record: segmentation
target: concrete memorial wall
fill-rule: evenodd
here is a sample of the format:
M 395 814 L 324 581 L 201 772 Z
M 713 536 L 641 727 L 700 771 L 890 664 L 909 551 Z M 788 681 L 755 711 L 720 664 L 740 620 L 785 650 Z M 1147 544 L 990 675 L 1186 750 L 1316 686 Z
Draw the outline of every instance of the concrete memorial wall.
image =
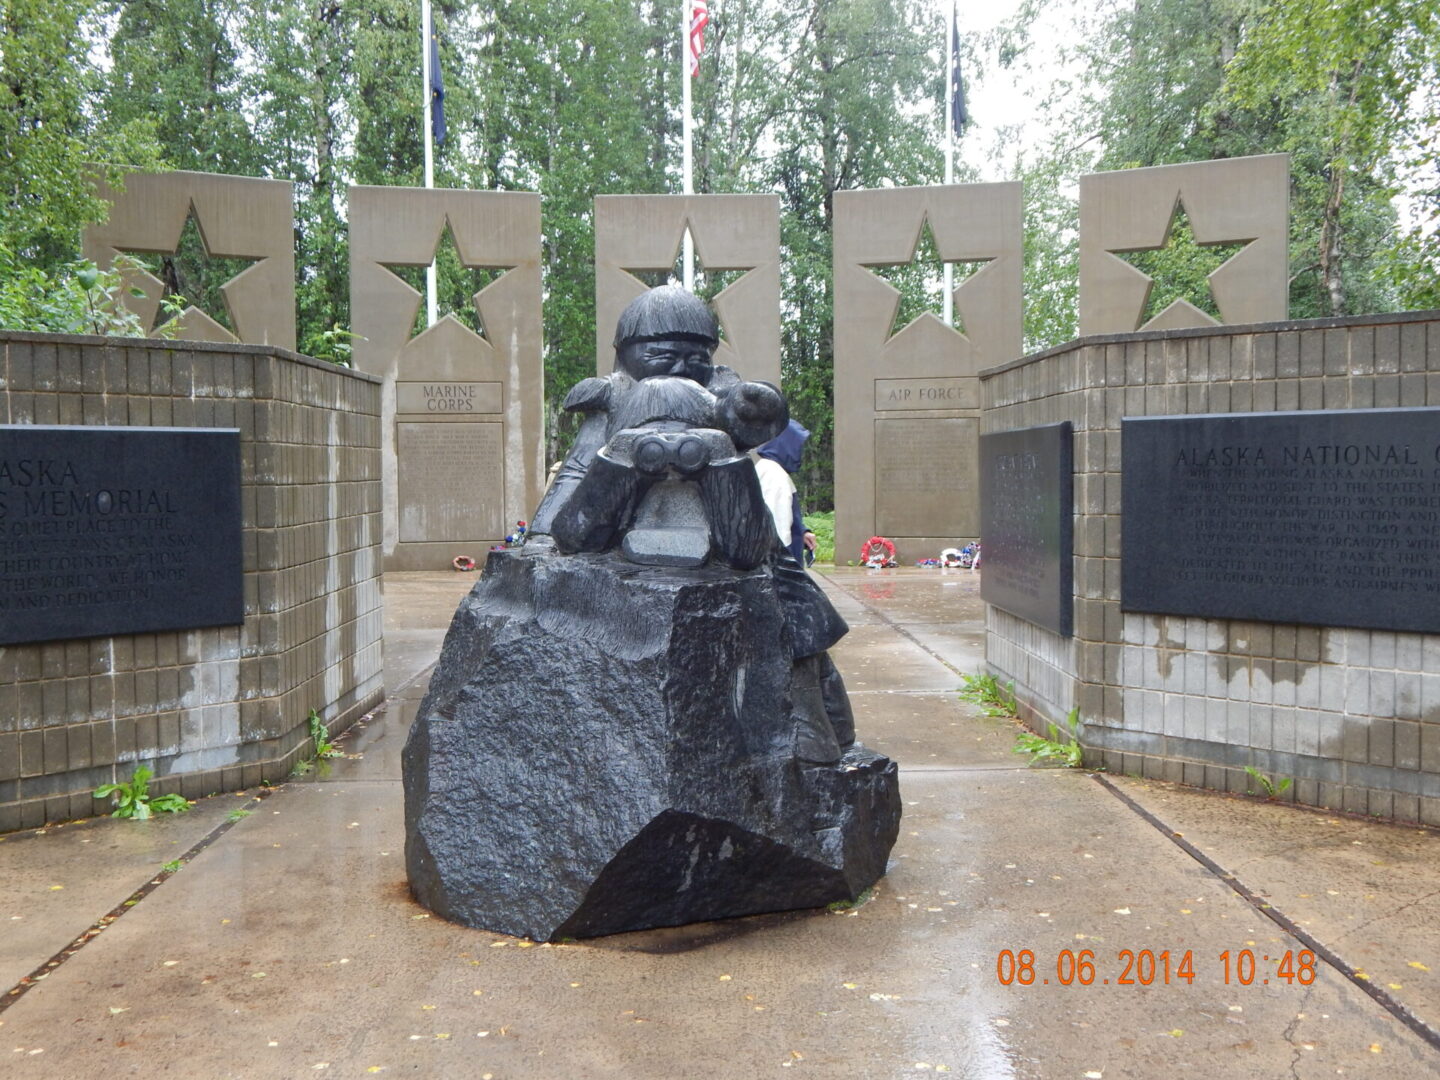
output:
M 188 219 L 193 217 L 208 257 L 254 259 L 253 263 L 221 287 L 234 332 L 197 307 L 188 306 L 177 316 L 176 339 L 272 345 L 291 350 L 296 346 L 293 186 L 291 182 L 181 171 L 154 173 L 124 172 L 122 189 L 97 180 L 98 195 L 112 203 L 107 221 L 86 228 L 82 244 L 84 256 L 107 270 L 119 253 L 176 254 Z M 165 285 L 160 279 L 144 271 L 126 271 L 126 283 L 143 295 L 122 294 L 120 299 L 138 315 L 146 330 L 154 330 Z
M 1041 728 L 1078 707 L 1087 759 L 1111 769 L 1239 792 L 1257 787 L 1244 768 L 1295 781 L 1284 798 L 1406 821 L 1440 821 L 1440 311 L 1090 337 L 983 373 L 985 436 L 1067 422 L 1074 429 L 1074 636 L 994 603 L 987 607 L 987 666 L 1000 680 L 1014 680 L 1023 709 Z M 986 566 L 996 555 L 987 537 Z
M 1086 174 L 1080 178 L 1079 332 L 1082 336 L 1128 332 L 1281 320 L 1287 317 L 1289 171 L 1287 154 L 1275 154 Z M 1143 316 L 1154 281 L 1118 254 L 1166 247 L 1182 207 L 1189 221 L 1197 245 L 1240 244 L 1245 245 L 1208 277 L 1220 318 L 1219 322 L 1186 299 L 1176 299 L 1147 322 Z
M 90 794 L 101 784 L 127 780 L 139 764 L 154 768 L 153 792 L 195 796 L 283 779 L 311 746 L 307 715 L 315 709 L 334 732 L 382 701 L 380 553 L 380 380 L 270 347 L 0 332 L 0 696 L 0 832 L 109 811 Z
M 979 535 L 978 445 L 980 407 L 979 370 L 1018 357 L 1021 351 L 1021 184 L 999 183 L 836 192 L 834 207 L 835 492 L 837 560 L 857 558 L 863 542 L 876 533 L 895 541 L 901 562 L 931 556 Z M 958 329 L 953 329 L 929 312 L 896 330 L 900 293 L 870 269 L 912 262 L 927 222 L 942 260 L 986 263 L 953 290 Z
M 536 194 L 359 186 L 350 188 L 350 254 L 355 366 L 384 379 L 383 458 L 386 504 L 384 542 L 386 570 L 446 569 L 454 557 L 466 554 L 482 564 L 486 551 L 532 513 L 544 489 L 544 418 L 540 268 L 540 198 Z M 505 271 L 473 297 L 482 331 L 479 335 L 449 313 L 419 334 L 412 331 L 424 297 L 386 266 L 426 266 L 432 261 L 448 225 L 463 266 Z
M 780 343 L 779 202 L 775 195 L 600 195 L 595 198 L 596 302 L 596 373 L 603 376 L 613 371 L 613 335 L 618 317 L 627 304 L 649 288 L 634 273 L 670 271 L 675 265 L 687 230 L 693 238 L 696 268 L 712 272 L 743 272 L 710 303 L 721 325 L 721 342 L 714 356 L 715 363 L 730 366 L 746 379 L 781 384 Z

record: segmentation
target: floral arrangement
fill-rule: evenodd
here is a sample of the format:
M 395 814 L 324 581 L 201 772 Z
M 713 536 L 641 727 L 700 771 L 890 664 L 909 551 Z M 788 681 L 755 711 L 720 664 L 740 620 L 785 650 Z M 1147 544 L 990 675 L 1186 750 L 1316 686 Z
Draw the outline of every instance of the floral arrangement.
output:
M 872 536 L 862 547 L 860 555 L 862 564 L 871 568 L 882 568 L 893 567 L 897 565 L 895 544 L 887 538 L 880 536 Z

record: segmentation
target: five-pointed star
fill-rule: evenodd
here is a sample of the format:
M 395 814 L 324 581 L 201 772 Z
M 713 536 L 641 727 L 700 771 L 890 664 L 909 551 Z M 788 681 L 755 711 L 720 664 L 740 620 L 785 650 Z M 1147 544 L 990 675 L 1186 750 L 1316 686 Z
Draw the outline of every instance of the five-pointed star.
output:
M 220 256 L 212 252 L 197 210 L 191 202 L 175 248 L 170 251 L 143 250 L 134 248 L 118 249 L 122 253 L 135 256 L 159 284 L 162 296 L 179 296 L 184 302 L 184 310 L 169 321 L 187 325 L 194 329 L 200 323 L 204 329 L 203 337 L 236 338 L 238 334 L 234 317 L 222 300 L 219 308 L 205 302 L 207 290 L 204 278 L 212 275 L 221 279 L 213 284 L 214 294 L 221 295 L 219 291 L 263 258 L 242 256 Z M 157 306 L 152 329 L 162 321 L 163 315 Z M 186 280 L 198 265 L 198 280 Z M 157 255 L 161 262 L 160 266 L 153 265 Z
M 958 289 L 964 281 L 992 260 L 945 260 L 940 257 L 928 212 L 923 219 L 907 262 L 901 263 L 877 263 L 865 264 L 869 272 L 902 292 L 886 340 L 891 339 L 926 313 L 940 321 L 944 298 L 944 270 L 947 265 L 952 268 L 952 289 Z M 953 329 L 963 334 L 964 329 L 957 309 L 953 319 Z M 917 285 L 924 298 L 916 300 Z
M 480 315 L 478 303 L 474 297 L 481 291 L 515 266 L 467 263 L 456 238 L 448 216 L 436 238 L 431 260 L 437 264 L 437 276 L 441 278 L 437 292 L 437 325 L 448 317 L 484 340 L 490 341 Z M 423 295 L 425 264 L 395 263 L 380 263 L 385 270 Z M 460 298 L 453 289 L 446 290 L 442 270 L 448 262 L 453 272 L 458 265 L 463 283 L 463 300 L 458 304 L 449 302 Z M 410 336 L 412 340 L 428 330 L 423 300 Z
M 683 285 L 683 244 L 685 236 L 690 235 L 692 242 L 694 281 L 692 292 L 712 303 L 712 309 L 720 325 L 720 336 L 722 341 L 728 340 L 722 312 L 713 306 L 714 299 L 754 268 L 718 270 L 707 269 L 700 259 L 698 245 L 694 244 L 694 235 L 688 224 L 684 228 L 676 248 L 676 258 L 669 268 L 623 266 L 619 268 L 648 288 L 669 284 Z
M 1192 325 L 1223 321 L 1208 277 L 1253 240 L 1227 240 L 1203 242 L 1196 238 L 1181 193 L 1177 193 L 1163 241 L 1157 248 L 1111 249 L 1113 253 L 1149 278 L 1150 284 L 1136 329 L 1156 324 Z M 1184 278 L 1194 278 L 1198 271 L 1193 267 L 1176 267 L 1160 254 L 1171 251 L 1170 260 L 1186 248 L 1204 250 L 1197 253 L 1206 270 L 1206 297 L 1191 299 L 1195 295 Z

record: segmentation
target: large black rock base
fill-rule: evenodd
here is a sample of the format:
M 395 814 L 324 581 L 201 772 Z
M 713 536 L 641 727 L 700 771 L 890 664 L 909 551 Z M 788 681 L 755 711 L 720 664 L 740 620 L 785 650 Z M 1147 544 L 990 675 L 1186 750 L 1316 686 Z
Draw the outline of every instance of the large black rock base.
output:
M 404 752 L 408 874 L 416 900 L 455 922 L 540 940 L 597 935 L 852 900 L 883 874 L 901 814 L 896 765 L 857 744 L 832 765 L 809 764 L 795 753 L 805 734 L 791 713 L 792 651 L 773 576 L 765 570 L 640 568 L 616 554 L 567 556 L 523 549 L 491 554 L 484 575 L 457 611 Z

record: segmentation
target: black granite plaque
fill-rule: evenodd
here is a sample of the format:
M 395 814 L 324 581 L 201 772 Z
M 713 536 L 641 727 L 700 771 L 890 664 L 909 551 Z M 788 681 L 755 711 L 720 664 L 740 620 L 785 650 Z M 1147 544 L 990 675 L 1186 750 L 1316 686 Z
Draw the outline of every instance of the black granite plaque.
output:
M 1063 423 L 982 435 L 980 439 L 980 495 L 982 544 L 981 596 L 987 602 L 1066 637 L 1072 633 L 1073 588 L 1072 553 L 1073 520 L 1071 423 Z
M 1132 611 L 1425 632 L 1440 631 L 1440 407 L 1135 418 L 1123 420 L 1122 608 Z
M 230 625 L 243 622 L 239 434 L 235 429 L 201 429 L 0 425 L 0 644 Z

